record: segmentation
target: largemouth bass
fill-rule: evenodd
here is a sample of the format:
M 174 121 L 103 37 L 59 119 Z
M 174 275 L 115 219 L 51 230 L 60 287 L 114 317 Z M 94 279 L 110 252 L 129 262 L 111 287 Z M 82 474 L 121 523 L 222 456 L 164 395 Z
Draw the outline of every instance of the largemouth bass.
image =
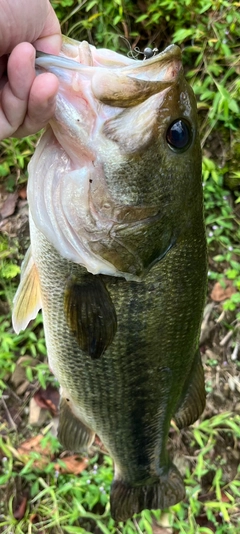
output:
M 42 307 L 49 365 L 61 385 L 59 439 L 65 448 L 79 452 L 88 449 L 97 434 L 114 460 L 115 473 L 110 496 L 112 517 L 120 522 L 145 509 L 162 509 L 172 505 L 184 498 L 185 491 L 180 473 L 167 454 L 168 433 L 172 417 L 180 428 L 192 424 L 202 413 L 205 402 L 204 379 L 198 344 L 206 287 L 206 253 L 201 176 L 201 158 L 195 97 L 183 74 L 180 49 L 174 45 L 145 61 L 138 61 L 107 50 L 98 50 L 87 43 L 64 39 L 61 56 L 57 57 L 40 54 L 36 62 L 38 71 L 46 70 L 55 73 L 61 81 L 55 115 L 40 141 L 29 166 L 28 190 L 31 244 L 23 264 L 20 285 L 14 300 L 13 323 L 16 331 L 23 329 Z

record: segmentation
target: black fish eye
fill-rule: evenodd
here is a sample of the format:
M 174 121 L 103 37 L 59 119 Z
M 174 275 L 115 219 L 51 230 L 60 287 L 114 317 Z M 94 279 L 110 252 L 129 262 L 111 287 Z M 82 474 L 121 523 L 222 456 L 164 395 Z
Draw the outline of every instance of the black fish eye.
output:
M 177 119 L 168 127 L 166 135 L 166 139 L 169 146 L 173 149 L 177 151 L 181 151 L 186 150 L 189 146 L 191 142 L 192 138 L 192 133 L 191 128 L 188 122 L 182 119 Z

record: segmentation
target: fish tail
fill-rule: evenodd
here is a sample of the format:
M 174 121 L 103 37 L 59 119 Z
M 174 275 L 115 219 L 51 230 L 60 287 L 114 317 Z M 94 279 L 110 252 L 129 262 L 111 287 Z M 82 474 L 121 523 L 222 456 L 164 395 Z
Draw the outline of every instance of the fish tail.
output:
M 112 485 L 110 498 L 111 510 L 111 515 L 116 522 L 125 521 L 129 518 L 145 509 L 164 509 L 175 504 L 184 499 L 185 495 L 185 490 L 181 476 L 176 467 L 173 464 L 168 471 L 160 477 L 152 484 L 140 485 L 140 483 L 133 485 L 120 479 L 115 479 Z

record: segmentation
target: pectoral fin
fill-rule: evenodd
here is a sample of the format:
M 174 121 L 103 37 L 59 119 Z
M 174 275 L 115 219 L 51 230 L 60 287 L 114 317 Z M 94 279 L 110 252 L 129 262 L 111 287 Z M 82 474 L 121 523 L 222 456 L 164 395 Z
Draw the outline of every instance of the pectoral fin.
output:
M 60 442 L 64 448 L 77 452 L 81 452 L 88 449 L 88 448 L 92 443 L 94 439 L 95 433 L 82 422 L 79 418 L 75 416 L 71 409 L 71 404 L 69 400 L 62 398 L 60 404 L 60 413 L 59 418 L 58 437 Z
M 21 274 L 21 278 L 19 286 L 13 301 L 13 308 L 12 321 L 14 330 L 18 334 L 20 331 L 25 329 L 30 321 L 35 318 L 42 306 L 39 279 L 37 269 L 31 254 L 31 247 L 29 247 L 22 264 Z
M 99 358 L 105 351 L 112 342 L 116 332 L 117 326 L 117 320 L 114 306 L 110 296 L 105 286 L 100 277 L 88 275 L 81 283 L 70 281 L 65 293 L 65 300 L 64 305 L 67 321 L 70 328 L 77 340 L 80 348 L 94 359 Z
M 175 422 L 180 429 L 184 427 L 188 426 L 192 424 L 199 418 L 203 411 L 205 406 L 205 395 L 204 374 L 200 354 L 198 350 L 191 372 L 186 382 L 184 390 L 184 394 L 181 399 L 174 417 Z

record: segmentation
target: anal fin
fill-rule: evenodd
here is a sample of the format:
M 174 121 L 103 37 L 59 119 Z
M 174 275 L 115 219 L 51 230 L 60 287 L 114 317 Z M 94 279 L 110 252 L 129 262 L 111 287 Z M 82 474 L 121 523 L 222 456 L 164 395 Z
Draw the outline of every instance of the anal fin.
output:
M 12 321 L 14 330 L 18 334 L 20 331 L 25 329 L 30 321 L 35 318 L 38 312 L 42 306 L 40 288 L 39 279 L 37 269 L 31 254 L 31 247 L 29 247 L 21 267 L 21 276 L 20 283 L 13 301 L 13 306 Z
M 63 398 L 60 403 L 60 411 L 58 431 L 58 439 L 65 449 L 71 450 L 77 452 L 86 451 L 93 441 L 96 434 L 88 427 L 72 412 L 70 403 L 67 399 Z
M 191 372 L 186 381 L 184 389 L 184 393 L 180 401 L 175 414 L 174 419 L 177 425 L 180 429 L 190 425 L 194 423 L 198 419 L 202 413 L 205 407 L 205 399 L 206 395 L 205 393 L 204 374 L 201 359 L 200 353 L 198 350 L 192 367 Z

